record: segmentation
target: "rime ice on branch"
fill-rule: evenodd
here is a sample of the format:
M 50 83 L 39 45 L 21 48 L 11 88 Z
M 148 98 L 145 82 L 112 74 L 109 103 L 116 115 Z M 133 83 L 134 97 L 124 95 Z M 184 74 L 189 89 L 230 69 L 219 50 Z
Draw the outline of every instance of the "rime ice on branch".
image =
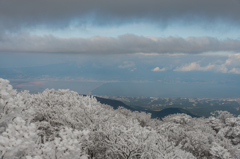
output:
M 37 94 L 31 94 L 27 91 L 20 92 L 16 92 L 12 87 L 7 80 L 0 79 L 0 106 L 1 110 L 0 123 L 0 158 L 4 159 L 11 158 L 42 159 L 104 159 L 150 159 L 155 158 L 168 159 L 177 158 L 192 159 L 196 158 L 201 159 L 237 159 L 240 155 L 240 117 L 235 117 L 227 112 L 219 111 L 214 113 L 212 117 L 206 118 L 193 118 L 185 114 L 178 114 L 167 116 L 162 121 L 155 119 L 151 119 L 151 114 L 147 114 L 143 112 L 135 112 L 122 108 L 115 110 L 111 107 L 100 103 L 92 96 L 82 96 L 75 92 L 67 90 L 59 90 L 49 89 Z

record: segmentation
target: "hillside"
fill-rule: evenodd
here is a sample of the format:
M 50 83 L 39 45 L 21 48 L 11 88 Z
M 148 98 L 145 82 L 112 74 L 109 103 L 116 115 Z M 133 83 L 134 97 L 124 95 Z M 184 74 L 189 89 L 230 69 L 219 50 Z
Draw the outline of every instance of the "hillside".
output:
M 41 93 L 31 95 L 28 91 L 18 92 L 12 88 L 8 81 L 0 78 L 0 107 L 1 111 L 0 122 L 0 159 L 7 159 L 19 158 L 24 159 L 171 159 L 175 158 L 190 159 L 239 159 L 240 149 L 240 139 L 239 135 L 240 125 L 240 117 L 235 117 L 227 111 L 218 111 L 209 118 L 193 118 L 186 114 L 171 114 L 181 112 L 190 113 L 184 110 L 172 108 L 160 111 L 157 115 L 166 115 L 172 113 L 161 120 L 152 119 L 150 115 L 144 112 L 133 111 L 123 108 L 114 110 L 111 106 L 100 103 L 97 99 L 92 96 L 84 96 L 80 95 L 76 92 L 63 89 L 56 90 L 52 89 L 47 89 Z M 108 101 L 114 103 L 121 103 L 114 101 Z
M 166 116 L 174 114 L 179 114 L 183 113 L 188 115 L 192 117 L 201 117 L 198 115 L 194 114 L 187 110 L 180 108 L 166 108 L 160 111 L 147 111 L 152 114 L 152 118 L 159 118 L 161 119 L 165 117 Z
M 127 109 L 132 111 L 136 111 L 137 110 L 133 108 L 120 101 L 116 100 L 103 98 L 96 96 L 94 96 L 97 100 L 98 101 L 103 104 L 106 104 L 111 106 L 112 107 L 114 108 L 112 109 L 116 109 L 120 106 Z
M 188 115 L 192 117 L 200 117 L 200 116 L 189 111 L 181 108 L 166 108 L 160 111 L 153 111 L 149 110 L 137 109 L 138 107 L 133 108 L 120 101 L 112 99 L 102 98 L 103 97 L 94 96 L 100 103 L 109 105 L 115 109 L 116 109 L 120 106 L 124 108 L 132 111 L 136 111 L 150 113 L 152 114 L 152 118 L 157 118 L 161 119 L 165 117 L 166 116 L 174 114 L 183 113 Z

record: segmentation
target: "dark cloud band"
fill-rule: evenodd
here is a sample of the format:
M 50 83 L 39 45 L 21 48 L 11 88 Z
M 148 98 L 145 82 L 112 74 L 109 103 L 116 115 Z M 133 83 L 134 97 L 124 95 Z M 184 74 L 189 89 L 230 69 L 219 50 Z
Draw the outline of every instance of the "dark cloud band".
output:
M 123 23 L 131 21 L 145 20 L 156 23 L 166 24 L 173 21 L 182 21 L 184 24 L 202 21 L 209 24 L 209 22 L 220 21 L 224 20 L 238 25 L 240 24 L 240 0 L 120 0 L 55 0 L 0 0 L 0 29 L 18 29 L 21 27 L 27 27 L 31 26 L 44 25 L 52 27 L 66 27 L 71 20 L 81 19 L 80 23 L 85 23 L 84 18 L 91 13 L 93 19 L 91 19 L 93 23 L 100 25 Z
M 78 53 L 101 54 L 110 54 L 133 53 L 195 53 L 212 52 L 227 51 L 240 52 L 240 41 L 231 39 L 219 40 L 215 38 L 205 37 L 191 37 L 187 38 L 171 37 L 163 38 L 138 36 L 130 34 L 123 35 L 116 38 L 99 36 L 94 37 L 90 38 L 66 38 L 50 36 L 33 36 L 26 34 L 16 36 L 12 36 L 5 34 L 0 37 L 0 52 L 43 52 L 66 53 Z

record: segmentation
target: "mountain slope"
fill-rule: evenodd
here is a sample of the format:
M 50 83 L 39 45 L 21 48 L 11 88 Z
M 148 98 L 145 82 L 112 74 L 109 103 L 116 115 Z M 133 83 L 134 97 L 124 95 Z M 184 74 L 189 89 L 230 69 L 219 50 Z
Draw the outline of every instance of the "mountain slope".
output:
M 189 111 L 181 108 L 167 108 L 160 111 L 155 111 L 145 110 L 133 108 L 120 101 L 116 100 L 103 98 L 95 96 L 95 97 L 100 103 L 109 105 L 115 109 L 116 109 L 120 106 L 121 106 L 132 111 L 137 111 L 141 112 L 142 111 L 147 113 L 151 113 L 152 114 L 152 118 L 157 118 L 161 119 L 165 117 L 166 116 L 179 113 L 183 113 L 191 116 L 192 117 L 200 117 L 200 116 Z
M 165 117 L 166 116 L 179 113 L 183 113 L 188 115 L 192 117 L 200 117 L 199 115 L 191 113 L 190 111 L 180 108 L 166 108 L 160 111 L 150 111 L 148 112 L 152 114 L 152 118 L 159 118 L 161 119 Z
M 108 99 L 95 96 L 95 97 L 100 103 L 109 105 L 113 107 L 114 109 L 118 109 L 119 106 L 123 107 L 132 111 L 137 111 L 137 110 L 131 107 L 120 101 L 116 100 Z

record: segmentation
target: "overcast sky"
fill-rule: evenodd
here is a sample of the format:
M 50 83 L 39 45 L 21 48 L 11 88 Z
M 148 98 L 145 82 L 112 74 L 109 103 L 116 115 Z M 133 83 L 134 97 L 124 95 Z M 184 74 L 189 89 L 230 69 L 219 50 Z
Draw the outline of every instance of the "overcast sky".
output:
M 31 74 L 31 78 L 46 80 L 55 79 L 67 79 L 72 78 L 84 81 L 113 82 L 140 82 L 145 81 L 149 82 L 164 81 L 162 77 L 170 75 L 175 81 L 187 83 L 187 79 L 179 80 L 184 74 L 194 82 L 193 74 L 203 78 L 203 81 L 210 83 L 214 81 L 218 83 L 222 81 L 219 77 L 224 78 L 225 84 L 231 80 L 236 82 L 240 74 L 240 0 L 151 0 L 125 0 L 119 1 L 111 0 L 36 0 L 0 0 L 0 68 L 41 67 L 41 73 Z M 52 76 L 44 66 L 52 67 L 57 71 L 61 64 L 68 70 L 77 70 L 71 75 L 68 71 Z M 19 70 L 15 70 L 10 76 L 1 72 L 0 76 L 12 78 L 16 72 L 23 72 L 23 78 L 28 78 L 29 73 Z M 75 72 L 86 72 L 81 75 Z M 36 83 L 45 84 L 44 82 L 34 82 Z M 64 65 L 68 63 L 73 65 Z M 21 76 L 17 75 L 15 79 Z
M 35 1 L 29 0 L 0 0 L 0 52 L 49 52 L 100 53 L 104 54 L 119 53 L 137 53 L 141 52 L 146 53 L 195 53 L 227 51 L 232 52 L 239 52 L 240 34 L 240 0 L 200 0 L 124 0 L 120 1 L 112 0 L 91 0 L 87 1 L 83 0 L 39 0 Z

